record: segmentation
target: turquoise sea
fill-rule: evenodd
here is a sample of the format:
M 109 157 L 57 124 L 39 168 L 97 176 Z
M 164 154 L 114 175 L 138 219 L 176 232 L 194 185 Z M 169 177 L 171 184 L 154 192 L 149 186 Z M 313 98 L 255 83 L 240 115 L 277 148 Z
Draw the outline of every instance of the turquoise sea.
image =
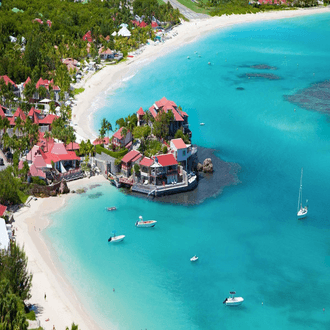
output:
M 287 101 L 284 95 L 291 95 L 315 83 L 330 79 L 330 13 L 297 18 L 238 25 L 217 31 L 145 66 L 112 95 L 107 97 L 105 106 L 95 113 L 95 128 L 104 116 L 113 123 L 118 118 L 137 111 L 140 106 L 147 108 L 164 95 L 188 111 L 194 144 L 215 148 L 222 160 L 240 164 L 239 184 L 225 188 L 221 196 L 215 196 L 196 206 L 186 206 L 163 204 L 126 195 L 106 184 L 90 190 L 85 194 L 73 196 L 64 210 L 53 215 L 53 222 L 45 233 L 69 281 L 75 288 L 78 296 L 94 318 L 105 329 L 191 330 L 240 329 L 305 330 L 330 328 L 330 217 L 328 212 L 330 191 L 330 121 L 328 115 L 304 109 Z M 296 216 L 300 174 L 302 166 L 304 170 L 303 185 L 304 198 L 308 199 L 309 213 L 307 218 L 299 221 Z M 232 289 L 246 300 L 239 308 L 227 308 L 221 303 Z M 159 221 L 154 229 L 139 229 L 133 226 L 139 215 Z M 117 245 L 108 244 L 107 240 L 113 230 L 126 235 L 125 241 Z M 106 212 L 104 208 L 115 205 L 118 211 Z M 192 264 L 189 259 L 196 253 L 200 260 Z M 253 65 L 267 65 L 272 69 L 257 69 Z

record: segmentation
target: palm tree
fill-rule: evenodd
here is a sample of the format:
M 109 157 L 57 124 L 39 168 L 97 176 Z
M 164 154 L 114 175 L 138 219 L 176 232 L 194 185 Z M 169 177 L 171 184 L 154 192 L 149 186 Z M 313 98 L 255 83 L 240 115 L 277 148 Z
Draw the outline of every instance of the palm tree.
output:
M 91 155 L 92 163 L 94 163 L 93 157 L 94 155 L 95 150 L 95 146 L 93 145 L 89 139 L 88 140 L 86 144 L 86 152 L 87 152 L 90 157 Z

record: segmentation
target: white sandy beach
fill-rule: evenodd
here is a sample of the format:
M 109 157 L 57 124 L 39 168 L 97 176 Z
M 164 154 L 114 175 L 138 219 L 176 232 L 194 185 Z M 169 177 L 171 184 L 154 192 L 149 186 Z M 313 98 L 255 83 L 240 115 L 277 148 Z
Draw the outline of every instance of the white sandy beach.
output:
M 49 251 L 40 233 L 50 223 L 46 215 L 63 207 L 70 195 L 33 200 L 30 208 L 23 208 L 14 215 L 15 221 L 14 226 L 17 230 L 17 240 L 20 245 L 24 245 L 29 261 L 29 269 L 33 274 L 33 280 L 32 297 L 29 302 L 38 306 L 40 310 L 38 316 L 42 327 L 48 330 L 55 328 L 63 330 L 73 322 L 79 325 L 79 329 L 83 330 L 100 329 L 87 313 L 86 306 L 82 306 L 76 296 L 74 291 L 65 278 L 61 270 L 54 264 Z M 157 46 L 147 46 L 146 50 L 140 55 L 113 66 L 107 66 L 84 82 L 85 91 L 77 97 L 78 102 L 73 111 L 73 122 L 77 124 L 77 134 L 82 137 L 91 140 L 96 136 L 91 127 L 92 103 L 99 94 L 109 90 L 115 90 L 124 78 L 129 76 L 151 61 L 207 33 L 230 25 L 250 22 L 261 21 L 330 12 L 329 8 L 292 10 L 266 13 L 242 15 L 236 15 L 185 22 L 176 28 L 177 36 Z M 101 175 L 90 179 L 85 179 L 69 183 L 69 189 L 75 189 L 106 180 Z M 46 292 L 46 299 L 43 298 Z

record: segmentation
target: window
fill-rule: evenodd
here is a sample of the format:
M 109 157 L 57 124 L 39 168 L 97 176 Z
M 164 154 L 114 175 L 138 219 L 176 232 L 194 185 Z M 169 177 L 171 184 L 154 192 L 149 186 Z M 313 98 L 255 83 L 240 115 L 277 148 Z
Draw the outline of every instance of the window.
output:
M 186 154 L 186 150 L 183 150 L 183 156 L 187 155 Z

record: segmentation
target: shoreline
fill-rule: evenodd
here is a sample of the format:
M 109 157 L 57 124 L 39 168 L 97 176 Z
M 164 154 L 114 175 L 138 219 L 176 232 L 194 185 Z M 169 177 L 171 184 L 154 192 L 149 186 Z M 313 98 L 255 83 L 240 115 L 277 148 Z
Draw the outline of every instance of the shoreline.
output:
M 49 215 L 64 207 L 72 194 L 40 199 L 31 202 L 31 208 L 24 207 L 14 214 L 15 221 L 12 226 L 19 229 L 16 232 L 17 243 L 24 247 L 28 260 L 28 269 L 33 273 L 33 277 L 31 293 L 32 297 L 28 302 L 39 307 L 38 317 L 41 325 L 45 330 L 52 330 L 54 324 L 56 329 L 64 329 L 71 326 L 72 322 L 79 325 L 79 330 L 101 329 L 95 322 L 78 299 L 73 288 L 69 283 L 62 269 L 56 265 L 50 249 L 42 235 L 42 231 L 50 224 Z M 182 46 L 194 41 L 209 32 L 237 24 L 278 19 L 325 13 L 330 13 L 330 8 L 322 8 L 304 9 L 241 15 L 235 15 L 185 22 L 174 29 L 179 35 L 157 46 L 147 46 L 142 54 L 119 64 L 107 66 L 82 83 L 81 87 L 85 88 L 84 92 L 76 96 L 77 104 L 73 109 L 73 123 L 77 124 L 77 135 L 91 139 L 96 136 L 93 127 L 93 114 L 97 109 L 91 110 L 95 99 L 101 97 L 103 93 L 108 93 L 119 87 L 123 80 L 129 78 L 135 72 L 152 61 L 173 51 Z M 102 175 L 67 183 L 70 190 L 100 182 L 107 182 Z M 43 298 L 46 292 L 47 298 Z
M 24 246 L 24 250 L 28 258 L 28 270 L 33 274 L 31 294 L 32 296 L 28 303 L 35 306 L 37 319 L 45 330 L 52 330 L 54 325 L 56 329 L 64 329 L 71 326 L 72 322 L 79 325 L 79 330 L 86 330 L 91 329 L 102 330 L 93 320 L 84 306 L 80 303 L 79 299 L 60 265 L 57 257 L 52 250 L 42 233 L 51 223 L 49 216 L 64 207 L 73 193 L 54 197 L 44 198 L 39 198 L 35 201 L 31 201 L 30 207 L 24 207 L 14 214 L 13 228 L 17 228 L 16 233 L 16 241 L 21 247 Z M 104 176 L 101 175 L 90 178 L 86 178 L 76 181 L 68 182 L 68 186 L 71 190 L 89 186 L 94 184 L 107 182 Z M 46 299 L 43 297 L 46 293 Z M 36 321 L 36 328 L 38 324 Z
M 214 32 L 219 29 L 224 28 L 238 24 L 242 24 L 252 22 L 258 22 L 279 19 L 283 19 L 316 14 L 329 13 L 330 7 L 319 7 L 303 9 L 276 11 L 263 13 L 225 16 L 196 20 L 188 22 L 184 22 L 173 29 L 178 35 L 156 46 L 151 45 L 147 45 L 142 54 L 129 58 L 124 62 L 120 62 L 114 65 L 108 65 L 79 84 L 79 87 L 85 88 L 84 92 L 76 96 L 77 104 L 73 109 L 72 113 L 77 135 L 85 140 L 97 138 L 97 133 L 94 129 L 93 115 L 100 107 L 93 106 L 95 99 L 104 98 L 102 94 L 108 94 L 119 88 L 124 80 L 126 81 L 135 75 L 136 72 L 153 61 L 174 51 L 180 47 L 195 41 L 210 32 Z

